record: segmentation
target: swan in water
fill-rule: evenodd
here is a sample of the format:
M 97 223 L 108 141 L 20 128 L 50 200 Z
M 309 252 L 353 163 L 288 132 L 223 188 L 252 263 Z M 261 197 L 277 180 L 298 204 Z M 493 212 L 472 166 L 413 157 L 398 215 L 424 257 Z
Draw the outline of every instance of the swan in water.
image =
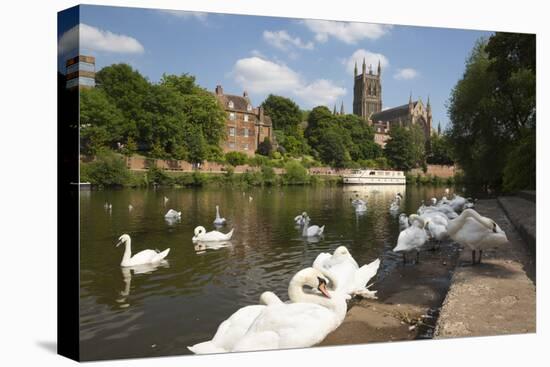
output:
M 134 207 L 130 204 L 128 206 L 128 210 L 131 211 L 132 211 Z
M 367 208 L 366 203 L 361 203 L 355 206 L 355 211 L 358 213 L 366 212 L 367 210 Z
M 181 211 L 179 212 L 173 209 L 169 209 L 167 213 L 165 214 L 165 218 L 170 218 L 177 219 L 181 218 Z
M 163 200 L 165 207 L 166 205 L 167 204 L 169 200 L 165 195 Z
M 357 263 L 345 246 L 339 246 L 332 255 L 328 253 L 322 253 L 318 255 L 313 264 L 313 268 L 322 272 L 329 280 L 329 286 L 331 291 L 341 292 L 350 296 L 360 296 L 364 298 L 376 299 L 376 291 L 369 290 L 367 284 L 376 274 L 381 261 L 377 259 L 370 263 L 359 267 Z
M 226 219 L 221 217 L 219 211 L 219 207 L 220 206 L 216 205 L 216 217 L 213 223 L 215 225 L 221 226 L 226 224 Z
M 249 202 L 252 202 L 253 201 L 253 197 L 251 196 L 249 196 Z
M 132 256 L 131 249 L 131 239 L 128 234 L 124 234 L 119 237 L 119 241 L 116 245 L 116 248 L 123 243 L 125 244 L 125 251 L 122 260 L 120 264 L 123 267 L 131 267 L 146 264 L 157 264 L 161 262 L 168 254 L 171 248 L 168 248 L 161 252 L 157 250 L 151 250 L 149 249 L 141 251 Z
M 365 205 L 366 207 L 366 201 L 358 198 L 354 199 L 353 199 L 351 203 L 352 205 L 352 206 L 356 207 L 361 205 Z
M 399 204 L 399 200 L 394 200 L 390 205 L 390 209 L 389 209 L 391 213 L 395 213 L 399 212 L 400 208 Z
M 406 261 L 406 253 L 412 251 L 416 251 L 416 260 L 418 263 L 419 257 L 419 249 L 426 243 L 427 239 L 427 235 L 424 229 L 425 223 L 423 219 L 419 215 L 413 214 L 409 216 L 410 227 L 409 227 L 399 233 L 397 244 L 396 247 L 391 251 L 396 252 L 403 252 L 403 258 L 404 264 Z
M 326 288 L 327 280 L 320 271 L 313 268 L 306 268 L 294 275 L 289 284 L 288 293 L 291 303 L 283 303 L 272 297 L 268 297 L 267 305 L 261 305 L 247 306 L 240 309 L 220 325 L 212 340 L 194 345 L 187 349 L 196 354 L 266 350 L 309 347 L 319 343 L 343 322 L 347 309 L 344 295 L 337 292 L 330 295 Z M 310 290 L 316 290 L 321 293 L 315 293 Z
M 299 215 L 294 218 L 294 220 L 295 224 L 299 226 L 303 226 L 305 223 L 307 215 L 308 214 L 304 211 L 305 212 L 301 212 L 303 213 Z
M 306 216 L 302 231 L 302 236 L 305 237 L 313 237 L 320 236 L 323 234 L 324 230 L 324 225 L 320 227 L 316 225 L 309 226 L 310 218 L 306 214 Z
M 476 264 L 476 258 L 475 253 L 479 249 L 479 258 L 477 264 L 481 263 L 482 253 L 484 247 L 493 247 L 502 245 L 508 242 L 505 232 L 498 226 L 494 220 L 482 216 L 473 209 L 466 209 L 455 219 L 448 222 L 447 231 L 450 237 L 459 244 L 466 246 L 472 250 L 472 264 Z
M 202 226 L 197 226 L 194 230 L 195 235 L 192 239 L 193 242 L 209 242 L 216 241 L 221 242 L 230 240 L 233 234 L 234 229 L 232 229 L 227 233 L 223 233 L 218 231 L 214 231 L 206 232 L 206 229 Z
M 409 227 L 409 222 L 408 217 L 405 213 L 401 213 L 399 217 L 399 225 L 400 231 Z

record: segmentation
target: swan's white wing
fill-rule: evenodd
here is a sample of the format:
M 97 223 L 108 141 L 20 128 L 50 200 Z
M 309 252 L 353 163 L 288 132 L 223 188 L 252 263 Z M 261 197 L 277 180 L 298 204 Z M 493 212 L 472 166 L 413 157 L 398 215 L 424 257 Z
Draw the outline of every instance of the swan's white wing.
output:
M 356 289 L 364 288 L 371 279 L 377 274 L 380 264 L 380 259 L 377 259 L 368 264 L 364 265 L 355 272 L 355 278 L 354 285 Z
M 316 258 L 313 263 L 313 268 L 315 268 L 319 270 L 323 270 L 325 268 L 332 256 L 330 253 L 320 253 Z
M 400 232 L 397 245 L 393 250 L 394 252 L 405 251 L 410 251 L 414 249 L 418 249 L 420 247 L 426 242 L 427 238 L 426 232 L 422 229 L 415 226 L 412 226 Z
M 152 263 L 158 254 L 157 252 L 153 250 L 148 249 L 142 251 L 135 254 L 131 257 L 130 262 L 131 264 L 140 265 L 138 264 Z
M 334 313 L 326 308 L 313 303 L 293 303 L 266 307 L 253 323 L 243 339 L 236 344 L 234 351 L 245 351 L 266 349 L 297 348 L 308 347 L 316 344 L 322 341 L 328 333 L 332 331 L 337 325 Z
M 194 345 L 187 348 L 195 354 L 197 354 L 228 352 L 232 351 L 236 343 L 243 338 L 250 326 L 258 316 L 266 307 L 262 305 L 253 305 L 244 307 L 238 310 L 227 319 L 220 324 L 212 340 Z
M 157 263 L 161 261 L 169 254 L 170 250 L 170 248 L 168 248 L 163 251 L 158 253 L 153 257 L 151 262 L 153 263 Z

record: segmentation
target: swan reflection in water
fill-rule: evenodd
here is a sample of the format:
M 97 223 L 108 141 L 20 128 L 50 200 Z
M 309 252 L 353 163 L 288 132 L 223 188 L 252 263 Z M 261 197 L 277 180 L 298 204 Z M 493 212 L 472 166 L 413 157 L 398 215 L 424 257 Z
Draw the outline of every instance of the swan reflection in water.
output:
M 194 248 L 197 254 L 204 253 L 208 250 L 219 250 L 219 249 L 233 246 L 232 242 L 230 241 L 198 241 L 194 243 Z
M 132 270 L 134 275 L 143 274 L 149 274 L 161 268 L 169 268 L 169 264 L 167 260 L 163 260 L 159 263 L 153 264 L 146 264 L 138 265 L 130 267 L 121 267 L 123 281 L 125 285 L 124 289 L 120 293 L 120 297 L 115 301 L 120 304 L 119 306 L 120 308 L 124 308 L 129 307 L 130 304 L 127 301 L 128 296 L 130 295 L 131 288 L 132 274 Z

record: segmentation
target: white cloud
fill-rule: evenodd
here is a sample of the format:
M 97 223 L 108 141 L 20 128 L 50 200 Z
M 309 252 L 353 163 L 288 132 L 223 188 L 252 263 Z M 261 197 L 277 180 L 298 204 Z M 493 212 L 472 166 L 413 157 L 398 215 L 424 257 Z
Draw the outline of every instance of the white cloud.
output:
M 304 42 L 298 37 L 293 37 L 284 30 L 276 31 L 267 31 L 267 30 L 263 32 L 263 37 L 266 42 L 275 47 L 279 49 L 284 51 L 288 51 L 293 48 L 312 50 L 314 46 L 313 42 Z
M 415 78 L 419 76 L 419 72 L 416 70 L 412 68 L 405 68 L 401 69 L 398 69 L 396 73 L 394 74 L 394 78 L 398 80 L 410 80 Z
M 303 22 L 311 31 L 315 33 L 315 39 L 319 42 L 326 42 L 329 37 L 333 37 L 348 44 L 354 44 L 364 39 L 370 39 L 375 40 L 383 36 L 389 32 L 392 27 L 393 26 L 389 25 L 355 22 L 343 22 L 319 20 L 304 20 Z
M 282 63 L 272 61 L 262 58 L 254 56 L 254 57 L 239 59 L 235 64 L 230 74 L 238 85 L 252 93 L 264 94 L 267 93 L 279 93 L 300 98 L 307 106 L 325 105 L 334 103 L 339 97 L 343 96 L 346 92 L 344 88 L 334 85 L 331 81 L 323 79 L 316 80 L 309 83 L 305 81 L 301 75 Z
M 139 41 L 132 37 L 121 34 L 117 34 L 107 30 L 103 30 L 83 23 L 72 28 L 63 34 L 59 40 L 58 49 L 61 54 L 76 50 L 78 48 L 89 51 L 96 52 L 127 53 L 144 53 L 144 48 Z
M 330 105 L 336 102 L 341 97 L 346 94 L 346 89 L 335 85 L 331 81 L 324 79 L 320 79 L 303 86 L 295 91 L 295 94 L 303 100 L 309 105 L 313 106 L 322 105 Z
M 184 11 L 180 10 L 172 10 L 160 9 L 159 12 L 170 15 L 180 18 L 185 19 L 196 19 L 202 22 L 206 22 L 209 13 L 201 12 Z
M 382 74 L 385 69 L 389 67 L 389 61 L 386 56 L 382 54 L 373 52 L 363 49 L 358 49 L 347 59 L 341 60 L 346 69 L 349 74 L 353 74 L 355 65 L 357 63 L 358 70 L 358 74 L 361 74 L 362 70 L 362 64 L 364 59 L 368 70 L 369 66 L 373 66 L 373 71 L 376 72 L 379 60 L 382 70 Z

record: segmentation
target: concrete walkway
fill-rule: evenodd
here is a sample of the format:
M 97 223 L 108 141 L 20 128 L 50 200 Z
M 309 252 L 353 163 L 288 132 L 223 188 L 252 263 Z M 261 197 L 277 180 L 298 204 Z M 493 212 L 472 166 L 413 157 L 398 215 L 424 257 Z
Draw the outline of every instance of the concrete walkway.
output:
M 529 253 L 528 246 L 520 234 L 524 230 L 524 236 L 531 236 L 535 241 L 535 203 L 522 198 L 513 197 L 496 200 L 480 200 L 475 207 L 480 214 L 494 219 L 509 237 L 509 245 L 484 251 L 482 265 L 471 266 L 471 251 L 463 251 L 459 258 L 458 264 L 451 281 L 451 285 L 442 307 L 435 331 L 435 338 L 442 338 L 472 336 L 485 336 L 524 333 L 532 333 L 536 331 L 536 281 L 534 256 Z M 507 217 L 506 212 L 510 214 L 511 220 Z

